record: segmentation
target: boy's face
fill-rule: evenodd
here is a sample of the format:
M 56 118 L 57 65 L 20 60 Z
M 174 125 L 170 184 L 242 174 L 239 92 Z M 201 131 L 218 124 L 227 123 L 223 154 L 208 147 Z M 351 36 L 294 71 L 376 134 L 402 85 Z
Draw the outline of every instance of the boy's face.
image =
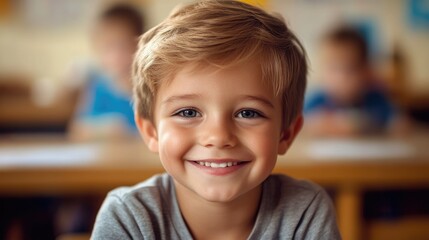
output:
M 282 131 L 282 106 L 279 97 L 275 96 L 270 85 L 262 81 L 258 63 L 252 62 L 224 69 L 209 67 L 195 70 L 189 66 L 178 72 L 170 82 L 162 84 L 157 93 L 157 97 L 154 106 L 154 126 L 150 121 L 137 118 L 137 124 L 149 148 L 153 151 L 159 152 L 160 159 L 167 172 L 175 179 L 178 194 L 193 194 L 209 201 L 227 202 L 258 189 L 259 185 L 269 176 L 276 162 L 277 154 L 284 154 L 301 126 L 301 119 L 294 122 L 290 128 Z

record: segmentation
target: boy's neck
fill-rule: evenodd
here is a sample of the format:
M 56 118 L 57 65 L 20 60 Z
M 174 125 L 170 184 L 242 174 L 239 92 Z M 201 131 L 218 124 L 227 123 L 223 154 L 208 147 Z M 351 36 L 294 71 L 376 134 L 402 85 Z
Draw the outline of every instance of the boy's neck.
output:
M 183 217 L 194 239 L 202 239 L 206 240 L 215 239 L 247 239 L 253 228 L 256 219 L 262 192 L 262 187 L 260 186 L 232 201 L 226 203 L 210 202 L 198 196 L 193 192 L 175 181 L 176 193 L 180 209 Z

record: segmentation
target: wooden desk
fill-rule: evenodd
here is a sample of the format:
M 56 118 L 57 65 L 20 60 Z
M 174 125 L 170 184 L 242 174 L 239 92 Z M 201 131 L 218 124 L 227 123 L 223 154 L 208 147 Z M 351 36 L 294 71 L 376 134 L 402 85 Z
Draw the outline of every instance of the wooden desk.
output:
M 332 140 L 310 140 L 303 138 L 298 138 L 289 152 L 284 156 L 280 157 L 274 172 L 287 174 L 294 177 L 309 179 L 336 191 L 335 203 L 337 210 L 339 225 L 344 239 L 357 240 L 362 238 L 363 229 L 362 214 L 362 194 L 364 190 L 376 189 L 429 187 L 429 166 L 428 135 L 408 137 L 406 143 L 399 140 L 391 140 L 380 138 L 346 140 L 342 141 Z M 44 139 L 4 139 L 0 141 L 0 195 L 13 195 L 52 194 L 59 195 L 97 193 L 103 194 L 118 186 L 134 184 L 163 171 L 157 155 L 149 152 L 141 141 L 134 140 L 117 142 L 95 143 L 85 143 L 69 142 L 63 139 L 48 138 Z M 17 152 L 21 154 L 17 159 L 26 160 L 21 165 L 18 161 L 4 164 L 8 159 L 4 156 L 6 151 Z M 44 159 L 43 152 L 59 151 L 57 163 L 54 156 L 47 154 L 45 159 L 51 159 L 44 163 L 37 162 L 31 163 L 32 159 Z M 351 145 L 358 146 L 353 150 L 348 149 Z

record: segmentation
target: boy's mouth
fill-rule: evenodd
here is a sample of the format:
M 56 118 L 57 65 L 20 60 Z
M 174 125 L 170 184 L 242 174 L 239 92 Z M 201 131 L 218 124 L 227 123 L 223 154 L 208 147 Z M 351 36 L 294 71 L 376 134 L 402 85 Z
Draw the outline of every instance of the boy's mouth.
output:
M 202 166 L 214 168 L 226 168 L 243 164 L 243 163 L 247 163 L 243 161 L 225 161 L 221 162 L 201 161 L 193 161 L 193 162 Z
M 249 163 L 251 163 L 251 161 L 245 161 L 234 159 L 205 159 L 203 160 L 187 160 L 188 163 L 190 163 L 197 168 L 210 175 L 218 176 L 222 176 L 234 173 L 234 172 L 238 171 L 244 167 Z

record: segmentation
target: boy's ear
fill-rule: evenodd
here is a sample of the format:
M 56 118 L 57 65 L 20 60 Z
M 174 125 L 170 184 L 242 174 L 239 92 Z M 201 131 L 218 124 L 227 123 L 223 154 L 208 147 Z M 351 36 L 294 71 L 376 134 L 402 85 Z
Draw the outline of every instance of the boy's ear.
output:
M 289 126 L 289 127 L 283 129 L 281 133 L 281 136 L 278 148 L 278 154 L 281 155 L 285 154 L 294 140 L 295 138 L 302 128 L 303 124 L 303 118 L 302 114 L 299 114 L 295 119 Z
M 149 150 L 153 152 L 158 152 L 158 138 L 156 128 L 152 122 L 150 120 L 140 117 L 139 114 L 135 113 L 134 118 L 135 118 L 135 122 L 139 131 L 139 132 L 143 139 Z

